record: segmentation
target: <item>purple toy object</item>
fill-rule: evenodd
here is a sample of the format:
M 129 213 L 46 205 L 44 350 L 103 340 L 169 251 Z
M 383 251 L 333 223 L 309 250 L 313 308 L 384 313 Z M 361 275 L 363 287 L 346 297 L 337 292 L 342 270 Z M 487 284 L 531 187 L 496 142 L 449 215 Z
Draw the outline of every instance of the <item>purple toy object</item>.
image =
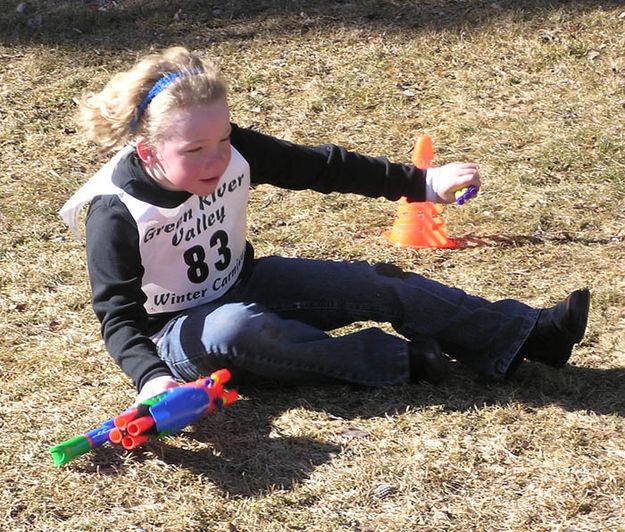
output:
M 463 205 L 467 201 L 477 196 L 479 188 L 474 185 L 472 185 L 467 188 L 463 189 L 456 192 L 456 203 L 459 205 Z

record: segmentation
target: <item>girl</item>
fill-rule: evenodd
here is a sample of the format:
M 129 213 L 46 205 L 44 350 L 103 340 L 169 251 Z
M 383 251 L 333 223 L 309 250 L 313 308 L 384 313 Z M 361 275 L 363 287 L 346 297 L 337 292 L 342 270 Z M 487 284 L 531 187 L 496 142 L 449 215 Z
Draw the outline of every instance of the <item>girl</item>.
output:
M 445 353 L 488 376 L 502 377 L 510 374 L 525 357 L 556 367 L 564 366 L 585 331 L 589 305 L 589 290 L 578 290 L 552 309 L 538 310 L 512 299 L 492 303 L 387 264 L 370 265 L 364 262 L 336 262 L 272 257 L 254 258 L 251 245 L 246 242 L 246 211 L 250 185 L 264 183 L 295 190 L 309 188 L 323 193 L 348 192 L 396 200 L 402 196 L 414 201 L 453 202 L 455 190 L 480 184 L 477 164 L 454 163 L 426 171 L 354 153 L 334 145 L 300 146 L 240 127 L 230 121 L 225 86 L 214 67 L 179 46 L 144 58 L 128 71 L 115 75 L 100 93 L 87 95 L 81 102 L 79 120 L 87 136 L 109 151 L 124 147 L 66 203 L 60 214 L 76 232 L 79 208 L 90 202 L 86 223 L 87 253 L 93 305 L 108 351 L 137 387 L 139 400 L 226 366 L 236 380 L 268 379 L 297 384 L 339 381 L 375 386 L 422 380 L 438 383 L 447 372 Z M 326 331 L 365 319 L 390 323 L 405 339 L 374 327 L 331 338 Z

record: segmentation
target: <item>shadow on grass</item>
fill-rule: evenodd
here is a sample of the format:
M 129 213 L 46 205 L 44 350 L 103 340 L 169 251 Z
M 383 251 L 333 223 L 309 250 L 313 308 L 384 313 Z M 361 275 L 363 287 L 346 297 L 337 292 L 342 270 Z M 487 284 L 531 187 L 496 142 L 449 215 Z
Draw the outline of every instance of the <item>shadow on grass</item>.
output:
M 481 377 L 456 363 L 452 364 L 452 372 L 446 381 L 439 386 L 420 384 L 381 388 L 327 387 L 301 389 L 292 400 L 297 405 L 325 412 L 340 419 L 370 418 L 406 411 L 407 406 L 419 408 L 437 406 L 449 411 L 470 411 L 486 406 L 520 403 L 535 407 L 558 405 L 570 412 L 582 411 L 602 415 L 616 415 L 625 418 L 625 368 L 589 368 L 570 365 L 558 370 L 534 362 L 525 362 L 510 380 L 498 380 Z
M 426 384 L 379 388 L 367 388 L 345 385 L 284 388 L 272 386 L 242 390 L 249 399 L 237 403 L 236 408 L 209 416 L 180 435 L 154 442 L 129 454 L 109 447 L 97 449 L 84 472 L 115 475 L 122 472 L 127 461 L 143 461 L 157 455 L 162 461 L 190 471 L 207 479 L 230 497 L 249 497 L 277 490 L 289 490 L 308 479 L 315 469 L 331 460 L 340 453 L 350 439 L 360 437 L 357 420 L 404 413 L 408 409 L 438 407 L 443 412 L 469 412 L 490 407 L 523 404 L 532 409 L 556 404 L 570 412 L 581 411 L 625 417 L 625 368 L 601 369 L 569 366 L 559 371 L 538 364 L 528 363 L 521 367 L 513 379 L 506 381 L 495 381 L 478 378 L 471 372 L 457 365 L 446 383 L 436 387 Z M 324 423 L 336 421 L 335 442 L 322 441 L 310 436 L 291 436 L 280 432 L 273 421 L 294 408 L 324 413 Z M 171 438 L 181 438 L 175 446 L 168 443 Z
M 582 238 L 566 234 L 539 234 L 535 235 L 492 235 L 476 236 L 468 235 L 463 237 L 453 238 L 457 245 L 457 249 L 461 249 L 483 247 L 516 247 L 536 245 L 548 243 L 561 244 L 578 243 L 586 245 L 605 245 L 619 242 L 623 242 L 624 238 L 619 236 L 600 238 Z
M 248 497 L 276 490 L 290 490 L 308 478 L 317 467 L 329 461 L 341 451 L 341 445 L 318 440 L 312 437 L 294 437 L 276 432 L 273 421 L 299 401 L 286 394 L 281 398 L 277 392 L 271 392 L 269 399 L 261 394 L 259 406 L 257 399 L 237 402 L 236 409 L 222 413 L 215 413 L 188 428 L 181 434 L 151 442 L 129 453 L 116 446 L 101 447 L 92 451 L 89 462 L 75 468 L 85 473 L 111 476 L 122 475 L 129 464 L 153 459 L 155 454 L 162 461 L 206 478 L 230 497 Z
M 234 0 L 215 3 L 198 0 L 173 0 L 166 2 L 155 0 L 100 0 L 28 2 L 20 3 L 16 0 L 14 4 L 6 6 L 0 15 L 0 43 L 35 43 L 81 47 L 94 44 L 101 48 L 117 49 L 136 48 L 156 44 L 160 47 L 175 44 L 194 46 L 209 42 L 253 39 L 258 33 L 287 34 L 295 32 L 301 34 L 331 27 L 354 27 L 379 31 L 407 31 L 411 30 L 477 27 L 491 20 L 512 15 L 519 19 L 543 19 L 553 12 L 561 11 L 566 21 L 566 13 L 621 6 L 621 0 L 530 0 L 520 3 L 514 0 L 497 0 L 453 1 L 427 0 L 420 2 L 395 2 L 388 0 L 359 0 L 330 2 L 319 0 Z
M 569 412 L 586 411 L 601 415 L 616 415 L 625 418 L 625 368 L 617 368 L 605 369 L 568 366 L 562 370 L 545 369 L 537 364 L 529 365 L 524 371 L 520 371 L 515 382 L 521 386 L 518 392 L 518 400 L 532 406 L 542 407 L 551 404 L 560 406 Z
M 296 388 L 291 390 L 265 389 L 248 390 L 251 399 L 242 403 L 236 412 L 229 413 L 227 423 L 219 422 L 220 432 L 216 434 L 205 428 L 196 428 L 193 437 L 211 442 L 213 449 L 198 451 L 163 446 L 160 450 L 163 460 L 207 477 L 230 496 L 246 497 L 276 489 L 289 490 L 309 477 L 314 470 L 337 455 L 351 437 L 360 437 L 356 426 L 355 435 L 346 436 L 346 422 L 404 412 L 409 408 L 439 407 L 444 411 L 470 411 L 491 406 L 502 406 L 521 403 L 532 409 L 556 404 L 569 411 L 588 411 L 596 414 L 625 416 L 625 397 L 622 393 L 625 382 L 625 368 L 599 369 L 570 366 L 561 371 L 528 362 L 511 381 L 497 382 L 480 379 L 463 368 L 455 370 L 448 383 L 438 387 L 427 385 L 411 385 L 373 389 L 348 386 L 331 386 Z M 328 422 L 337 421 L 335 443 L 324 442 L 311 437 L 292 437 L 276 432 L 273 421 L 279 416 L 296 407 L 324 413 Z

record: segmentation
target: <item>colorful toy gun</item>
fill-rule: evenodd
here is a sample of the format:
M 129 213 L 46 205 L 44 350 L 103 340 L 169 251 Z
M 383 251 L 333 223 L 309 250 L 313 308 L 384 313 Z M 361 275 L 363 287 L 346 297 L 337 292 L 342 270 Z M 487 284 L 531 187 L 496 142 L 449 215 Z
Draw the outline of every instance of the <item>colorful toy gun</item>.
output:
M 237 391 L 224 389 L 222 385 L 230 380 L 230 373 L 226 368 L 215 372 L 208 378 L 201 378 L 197 380 L 166 391 L 134 406 L 83 435 L 72 438 L 50 448 L 55 466 L 59 467 L 80 456 L 108 442 L 119 445 L 128 450 L 132 450 L 150 439 L 157 439 L 180 431 L 206 414 L 236 401 L 239 397 Z

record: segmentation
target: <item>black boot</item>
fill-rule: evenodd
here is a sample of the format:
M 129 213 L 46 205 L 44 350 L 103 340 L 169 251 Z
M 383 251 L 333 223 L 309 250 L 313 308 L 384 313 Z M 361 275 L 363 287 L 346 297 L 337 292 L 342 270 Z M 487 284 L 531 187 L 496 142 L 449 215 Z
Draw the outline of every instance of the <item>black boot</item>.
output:
M 588 319 L 590 300 L 590 293 L 588 289 L 581 289 L 573 292 L 560 303 L 550 308 L 541 310 L 534 328 L 519 352 L 519 356 L 557 368 L 563 367 L 571 356 L 573 345 L 581 341 L 584 336 Z
M 447 375 L 449 371 L 449 363 L 447 358 L 442 354 L 441 349 L 438 343 L 435 339 L 427 337 L 423 337 L 410 342 L 409 347 L 410 375 L 412 381 L 425 381 L 434 384 L 440 383 Z

